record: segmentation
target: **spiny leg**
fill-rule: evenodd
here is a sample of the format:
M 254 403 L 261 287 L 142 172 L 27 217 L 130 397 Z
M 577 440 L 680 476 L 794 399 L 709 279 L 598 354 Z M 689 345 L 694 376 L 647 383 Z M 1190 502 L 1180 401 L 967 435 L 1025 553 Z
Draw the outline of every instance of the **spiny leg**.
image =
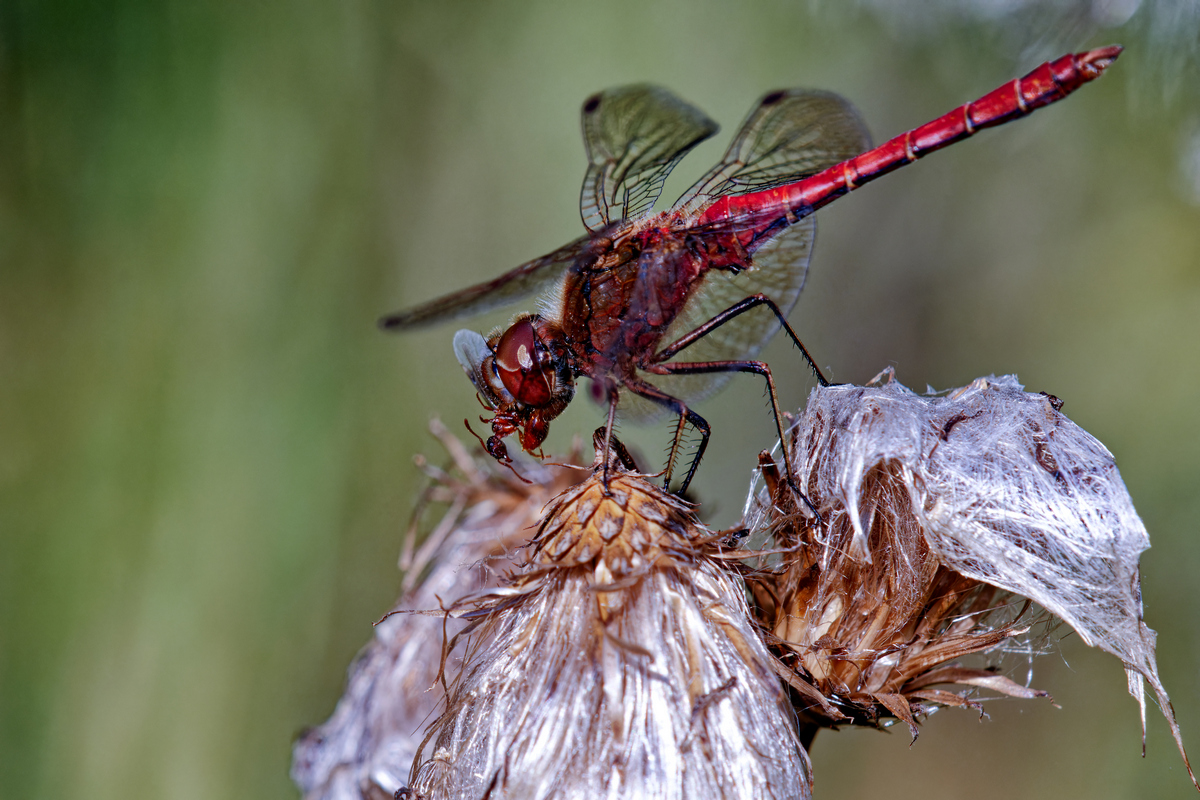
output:
M 819 523 L 821 518 L 815 506 L 797 485 L 795 481 L 795 471 L 782 422 L 782 416 L 779 408 L 776 389 L 770 367 L 764 362 L 748 360 L 744 361 L 726 361 L 669 363 L 657 364 L 648 370 L 657 374 L 674 375 L 701 374 L 719 372 L 744 372 L 762 375 L 766 381 L 773 415 L 785 463 L 785 468 L 788 484 L 804 502 L 816 517 Z M 689 469 L 687 481 L 691 480 L 699 461 L 699 453 Z M 707 445 L 707 435 L 703 444 Z
M 749 296 L 716 315 L 706 322 L 668 346 L 654 356 L 654 362 L 660 364 L 673 358 L 684 349 L 741 314 L 759 306 L 765 306 L 775 314 L 782 327 L 794 344 L 801 352 L 822 387 L 830 385 L 801 341 L 789 324 L 781 310 L 772 299 L 761 293 Z
M 707 447 L 711 434 L 711 428 L 706 420 L 688 407 L 684 402 L 643 381 L 628 378 L 625 383 L 626 388 L 643 398 L 669 409 L 678 416 L 679 420 L 673 439 L 663 486 L 668 489 L 674 464 L 680 447 L 685 424 L 690 424 L 700 433 L 701 439 L 684 480 L 676 494 L 684 494 L 690 484 L 700 461 Z
M 673 474 L 687 422 L 687 417 L 681 414 L 677 416 L 677 422 L 671 444 L 669 449 L 668 460 L 663 472 L 664 476 L 664 487 L 669 488 L 670 481 Z

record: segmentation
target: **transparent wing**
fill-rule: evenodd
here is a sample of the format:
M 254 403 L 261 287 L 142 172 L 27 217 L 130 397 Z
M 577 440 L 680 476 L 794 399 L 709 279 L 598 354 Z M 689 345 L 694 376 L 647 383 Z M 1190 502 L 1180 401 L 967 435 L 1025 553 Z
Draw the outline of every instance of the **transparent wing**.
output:
M 850 102 L 836 94 L 815 90 L 791 89 L 771 92 L 763 97 L 749 115 L 720 162 L 679 198 L 678 206 L 686 206 L 715 199 L 721 196 L 759 191 L 790 183 L 860 154 L 870 148 L 870 138 L 862 119 Z
M 571 265 L 588 244 L 590 237 L 585 235 L 563 247 L 542 257 L 526 263 L 494 279 L 442 297 L 413 308 L 393 313 L 380 319 L 379 325 L 386 330 L 404 330 L 478 314 L 515 302 L 550 285 Z
M 848 101 L 834 93 L 791 88 L 766 94 L 751 112 L 720 162 L 682 196 L 676 206 L 684 217 L 722 196 L 751 193 L 794 182 L 868 150 L 871 141 L 859 114 Z M 816 230 L 812 216 L 793 223 L 781 217 L 773 235 L 759 240 L 748 269 L 737 273 L 711 268 L 663 339 L 664 347 L 746 297 L 760 292 L 773 299 L 786 317 L 793 308 L 804 285 Z M 687 362 L 752 359 L 781 327 L 775 317 L 765 306 L 746 312 L 679 353 L 674 361 Z M 714 392 L 731 377 L 731 373 L 683 376 L 646 376 L 661 389 L 691 404 Z M 622 399 L 626 417 L 650 420 L 660 415 L 656 408 L 637 397 L 627 403 Z M 733 218 L 694 234 L 724 236 L 737 231 L 738 220 Z
M 636 217 L 650 208 L 661 192 L 666 177 L 682 157 L 693 147 L 716 132 L 719 127 L 702 112 L 662 88 L 644 85 L 634 85 L 607 90 L 591 96 L 582 106 L 583 135 L 589 163 L 581 191 L 580 208 L 585 227 L 594 232 L 615 221 Z
M 491 408 L 495 408 L 500 404 L 483 374 L 483 362 L 493 354 L 482 334 L 471 330 L 458 330 L 453 339 L 453 348 L 456 358 L 471 382 Z
M 795 305 L 805 282 L 815 236 L 815 218 L 810 216 L 787 228 L 760 248 L 752 257 L 750 268 L 737 273 L 710 269 L 683 312 L 669 328 L 662 342 L 667 346 L 748 296 L 761 293 L 771 298 L 787 318 Z M 719 327 L 678 354 L 672 361 L 691 362 L 753 359 L 781 327 L 775 315 L 765 306 L 750 310 Z M 647 375 L 642 376 L 665 391 L 691 405 L 717 390 L 731 377 L 732 373 L 669 376 Z M 639 398 L 626 399 L 627 392 L 622 395 L 621 406 L 624 417 L 638 421 L 651 421 L 663 415 L 660 408 Z M 795 368 L 808 370 L 797 351 Z M 748 375 L 746 380 L 762 380 Z M 778 368 L 791 369 L 790 364 Z

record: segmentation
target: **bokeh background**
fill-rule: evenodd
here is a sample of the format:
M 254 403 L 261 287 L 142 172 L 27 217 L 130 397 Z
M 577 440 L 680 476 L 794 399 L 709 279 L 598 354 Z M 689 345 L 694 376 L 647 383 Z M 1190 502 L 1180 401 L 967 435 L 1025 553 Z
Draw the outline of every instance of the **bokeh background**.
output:
M 1060 104 L 932 156 L 826 208 L 808 286 L 791 321 L 835 380 L 863 382 L 889 364 L 913 388 L 958 386 L 987 373 L 1017 373 L 1029 389 L 1063 397 L 1065 412 L 1113 450 L 1155 546 L 1142 559 L 1147 622 L 1159 631 L 1160 667 L 1189 744 L 1200 755 L 1200 494 L 1200 83 L 1195 50 L 1200 13 L 1192 2 L 720 2 L 319 2 L 267 3 L 11 0 L 0 5 L 0 796 L 7 798 L 293 798 L 288 772 L 292 737 L 331 713 L 350 661 L 398 590 L 397 553 L 420 482 L 412 455 L 438 452 L 425 424 L 436 413 L 453 425 L 479 408 L 449 349 L 453 325 L 399 338 L 375 331 L 377 315 L 493 275 L 577 236 L 582 153 L 576 114 L 586 94 L 622 82 L 661 82 L 708 111 L 726 130 L 687 159 L 663 196 L 669 199 L 716 159 L 752 101 L 767 89 L 798 85 L 834 89 L 855 101 L 879 142 L 961 104 L 1061 53 L 1119 41 L 1129 49 L 1106 77 Z M 1150 709 L 1147 759 L 1141 759 L 1138 715 L 1117 661 L 1068 637 L 1033 673 L 1058 702 L 995 701 L 988 722 L 954 710 L 935 715 L 910 749 L 907 735 L 858 730 L 820 735 L 813 751 L 818 798 L 1194 797 L 1164 722 Z M 696 489 L 714 523 L 735 521 L 756 454 L 773 436 L 759 382 L 741 378 L 701 408 L 716 432 Z M 797 356 L 777 342 L 769 351 L 787 406 L 800 404 L 811 385 Z M 601 412 L 582 398 L 555 427 L 552 450 L 600 424 Z M 666 442 L 666 426 L 624 433 L 654 456 Z

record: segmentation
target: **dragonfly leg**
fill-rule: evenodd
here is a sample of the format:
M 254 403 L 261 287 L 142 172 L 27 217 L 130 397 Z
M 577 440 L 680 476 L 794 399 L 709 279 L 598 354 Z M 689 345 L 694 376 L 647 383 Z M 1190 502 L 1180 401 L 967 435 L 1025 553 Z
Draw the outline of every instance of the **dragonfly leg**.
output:
M 824 376 L 806 348 L 789 324 L 777 304 L 770 298 L 760 293 L 749 296 L 716 315 L 711 319 L 677 340 L 655 355 L 653 361 L 659 364 L 670 360 L 687 347 L 701 339 L 719 327 L 729 322 L 741 314 L 759 306 L 765 306 L 773 312 L 789 337 L 800 350 L 821 386 L 830 386 L 829 382 Z M 759 363 L 757 362 L 727 362 L 732 363 Z
M 669 451 L 668 460 L 663 472 L 664 478 L 664 487 L 669 489 L 670 481 L 674 471 L 687 423 L 687 416 L 681 413 L 677 418 L 677 423 Z M 690 470 L 681 492 L 685 489 L 690 481 L 691 473 Z
M 664 480 L 664 488 L 669 488 L 674 465 L 681 447 L 683 433 L 688 423 L 700 433 L 701 439 L 682 484 L 676 493 L 683 494 L 689 486 L 707 447 L 711 434 L 711 428 L 706 420 L 687 406 L 684 402 L 643 381 L 627 378 L 624 386 L 634 393 L 652 402 L 671 410 L 679 419 L 672 443 Z
M 615 387 L 609 387 L 608 392 L 609 408 L 604 428 L 603 447 L 603 484 L 607 493 L 609 482 L 609 467 L 611 460 L 613 438 L 612 435 L 614 426 L 616 406 L 619 398 L 619 394 Z
M 820 516 L 815 506 L 797 485 L 795 478 L 796 473 L 782 423 L 782 416 L 778 405 L 777 394 L 770 368 L 765 362 L 746 360 L 741 361 L 686 362 L 680 363 L 664 363 L 658 364 L 648 370 L 657 374 L 683 375 L 722 372 L 742 372 L 762 375 L 766 381 L 773 415 L 785 463 L 786 478 L 788 483 L 820 523 Z M 698 462 L 698 457 L 693 463 L 688 475 L 689 482 Z

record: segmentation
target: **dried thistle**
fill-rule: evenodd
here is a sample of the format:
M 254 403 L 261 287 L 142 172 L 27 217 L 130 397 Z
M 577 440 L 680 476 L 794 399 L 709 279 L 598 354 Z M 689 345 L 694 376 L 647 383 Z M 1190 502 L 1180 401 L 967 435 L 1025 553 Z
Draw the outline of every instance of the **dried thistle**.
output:
M 437 678 L 443 666 L 452 673 L 458 666 L 454 654 L 442 665 L 442 637 L 455 635 L 467 622 L 447 617 L 441 610 L 444 603 L 501 582 L 500 570 L 511 564 L 512 553 L 527 541 L 546 503 L 585 474 L 581 471 L 538 468 L 530 463 L 525 471 L 528 481 L 521 480 L 489 459 L 480 466 L 440 422 L 434 420 L 430 427 L 450 455 L 449 467 L 443 469 L 418 459 L 431 482 L 421 494 L 401 557 L 401 568 L 406 571 L 402 597 L 395 610 L 375 626 L 375 635 L 350 668 L 346 692 L 328 722 L 305 733 L 295 745 L 292 778 L 310 800 L 357 800 L 361 798 L 391 798 L 405 783 L 428 721 L 436 716 L 444 700 Z M 415 553 L 413 545 L 419 523 L 433 504 L 447 507 Z
M 474 619 L 449 645 L 465 647 L 464 665 L 448 691 L 446 712 L 430 727 L 426 752 L 418 759 L 412 793 L 421 798 L 493 797 L 526 798 L 598 797 L 681 798 L 718 797 L 809 798 L 809 765 L 770 658 L 750 620 L 743 587 L 721 561 L 722 541 L 697 521 L 689 506 L 637 475 L 618 447 L 608 466 L 608 485 L 598 473 L 554 501 L 530 547 L 528 563 L 505 585 L 456 603 L 450 613 Z
M 982 379 L 943 398 L 918 397 L 888 377 L 882 384 L 817 388 L 790 435 L 794 478 L 820 515 L 796 498 L 768 455 L 761 459 L 763 481 L 752 488 L 744 522 L 764 550 L 736 550 L 737 535 L 711 533 L 697 522 L 689 506 L 645 481 L 618 445 L 607 459 L 608 482 L 595 475 L 571 489 L 573 473 L 525 469 L 534 481 L 524 484 L 489 461 L 482 469 L 444 429 L 440 437 L 454 456 L 455 471 L 425 468 L 434 480 L 421 499 L 450 506 L 420 549 L 405 545 L 411 590 L 352 669 L 349 687 L 333 718 L 297 743 L 293 776 L 308 798 L 465 797 L 810 797 L 811 775 L 805 747 L 819 728 L 900 719 L 912 728 L 935 706 L 977 706 L 980 688 L 1021 697 L 1044 695 L 988 669 L 967 668 L 959 658 L 1013 648 L 1049 613 L 1072 625 L 1085 641 L 1122 658 L 1144 718 L 1143 682 L 1148 680 L 1183 752 L 1177 724 L 1155 667 L 1154 634 L 1142 621 L 1136 560 L 1149 543 L 1107 449 L 1060 414 L 1057 398 L 1024 393 L 1013 377 Z
M 787 673 L 808 738 L 820 727 L 892 717 L 905 721 L 916 735 L 915 720 L 934 706 L 971 706 L 974 689 L 984 688 L 1026 698 L 1041 694 L 987 670 L 967 669 L 950 662 L 970 653 L 994 650 L 1030 627 L 1018 597 L 1033 601 L 1074 628 L 1086 642 L 1121 658 L 1145 726 L 1144 681 L 1149 681 L 1187 763 L 1175 717 L 1155 664 L 1155 633 L 1143 623 L 1137 560 L 1150 543 L 1108 450 L 1059 412 L 1062 403 L 1052 396 L 1025 393 L 1014 377 L 980 379 L 943 397 L 920 397 L 893 380 L 889 369 L 869 385 L 816 388 L 789 439 L 797 481 L 820 512 L 822 523 L 814 526 L 809 511 L 787 499 L 768 456 L 764 484 L 751 492 L 746 521 L 751 530 L 766 531 L 782 557 L 775 565 L 749 574 L 757 615 Z M 938 684 L 966 685 L 961 693 L 933 688 Z

